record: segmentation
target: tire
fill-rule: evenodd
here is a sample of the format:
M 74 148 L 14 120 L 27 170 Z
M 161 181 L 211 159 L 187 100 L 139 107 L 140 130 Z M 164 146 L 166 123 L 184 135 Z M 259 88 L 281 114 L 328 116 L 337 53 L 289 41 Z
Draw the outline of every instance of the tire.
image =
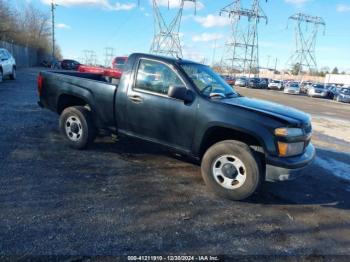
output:
M 262 169 L 259 160 L 252 150 L 247 144 L 233 140 L 226 140 L 215 144 L 206 151 L 202 160 L 201 169 L 202 176 L 208 189 L 218 196 L 233 200 L 242 200 L 248 198 L 257 191 L 261 184 L 263 179 Z M 229 173 L 224 175 L 224 170 Z
M 1 68 L 0 71 L 0 83 L 3 82 L 3 72 Z
M 11 80 L 16 80 L 16 69 L 17 68 L 13 67 L 12 72 L 9 77 L 10 77 Z
M 76 106 L 74 107 L 68 107 L 61 113 L 59 121 L 59 125 L 62 135 L 64 135 L 69 146 L 76 149 L 84 149 L 92 143 L 96 137 L 96 128 L 93 121 L 91 113 L 87 108 L 80 106 Z

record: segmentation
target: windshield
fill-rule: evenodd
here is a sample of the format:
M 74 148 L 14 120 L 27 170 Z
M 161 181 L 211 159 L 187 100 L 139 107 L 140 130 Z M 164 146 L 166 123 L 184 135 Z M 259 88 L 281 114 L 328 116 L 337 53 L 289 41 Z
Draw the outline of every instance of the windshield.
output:
M 347 95 L 350 95 L 350 89 L 346 88 L 343 88 L 340 92 Z
M 280 83 L 280 81 L 276 80 L 272 80 L 272 83 Z
M 123 70 L 126 63 L 126 59 L 124 58 L 116 58 L 115 61 L 114 68 L 117 69 Z
M 318 84 L 317 84 L 313 86 L 314 88 L 323 89 L 324 87 L 324 85 Z
M 200 93 L 208 97 L 220 96 L 223 97 L 235 97 L 239 94 L 229 85 L 217 74 L 211 69 L 207 66 L 199 64 L 189 63 L 182 63 L 181 66 L 189 77 L 191 78 Z

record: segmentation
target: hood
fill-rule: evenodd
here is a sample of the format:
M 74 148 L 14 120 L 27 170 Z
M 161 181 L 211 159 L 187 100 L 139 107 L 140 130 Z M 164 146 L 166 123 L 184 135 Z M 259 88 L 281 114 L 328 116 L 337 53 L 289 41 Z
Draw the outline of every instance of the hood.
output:
M 258 112 L 269 116 L 292 125 L 302 126 L 310 123 L 311 119 L 309 115 L 303 112 L 293 108 L 275 103 L 262 100 L 245 97 L 238 97 L 236 98 L 226 99 L 222 99 L 221 102 L 223 103 Z

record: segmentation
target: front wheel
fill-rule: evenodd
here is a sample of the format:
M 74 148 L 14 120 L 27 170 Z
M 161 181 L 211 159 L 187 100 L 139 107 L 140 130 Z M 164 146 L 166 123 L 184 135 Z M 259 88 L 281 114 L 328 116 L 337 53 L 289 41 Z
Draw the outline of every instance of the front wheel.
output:
M 10 74 L 10 78 L 11 80 L 15 80 L 16 78 L 16 69 L 14 66 L 12 69 L 12 73 Z
M 87 108 L 80 106 L 73 107 L 69 107 L 65 109 L 62 113 L 60 117 L 59 124 L 61 133 L 64 135 L 70 147 L 77 149 L 83 149 L 93 142 L 96 137 L 96 129 L 92 117 L 91 112 Z
M 262 180 L 262 173 L 260 163 L 254 153 L 247 144 L 233 140 L 227 140 L 215 144 L 208 149 L 203 158 L 201 167 L 202 175 L 208 189 L 215 193 L 216 195 L 233 200 L 242 200 L 247 198 L 256 192 Z

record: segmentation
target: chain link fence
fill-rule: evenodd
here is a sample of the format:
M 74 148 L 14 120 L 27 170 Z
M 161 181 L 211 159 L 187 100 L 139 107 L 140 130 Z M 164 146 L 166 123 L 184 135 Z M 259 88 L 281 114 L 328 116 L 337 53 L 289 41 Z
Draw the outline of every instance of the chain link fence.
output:
M 0 48 L 4 48 L 8 50 L 13 56 L 16 60 L 17 67 L 29 67 L 36 66 L 40 65 L 43 60 L 50 60 L 50 56 L 49 55 L 41 54 L 38 50 L 23 46 L 17 45 L 16 44 L 2 41 L 0 41 Z

